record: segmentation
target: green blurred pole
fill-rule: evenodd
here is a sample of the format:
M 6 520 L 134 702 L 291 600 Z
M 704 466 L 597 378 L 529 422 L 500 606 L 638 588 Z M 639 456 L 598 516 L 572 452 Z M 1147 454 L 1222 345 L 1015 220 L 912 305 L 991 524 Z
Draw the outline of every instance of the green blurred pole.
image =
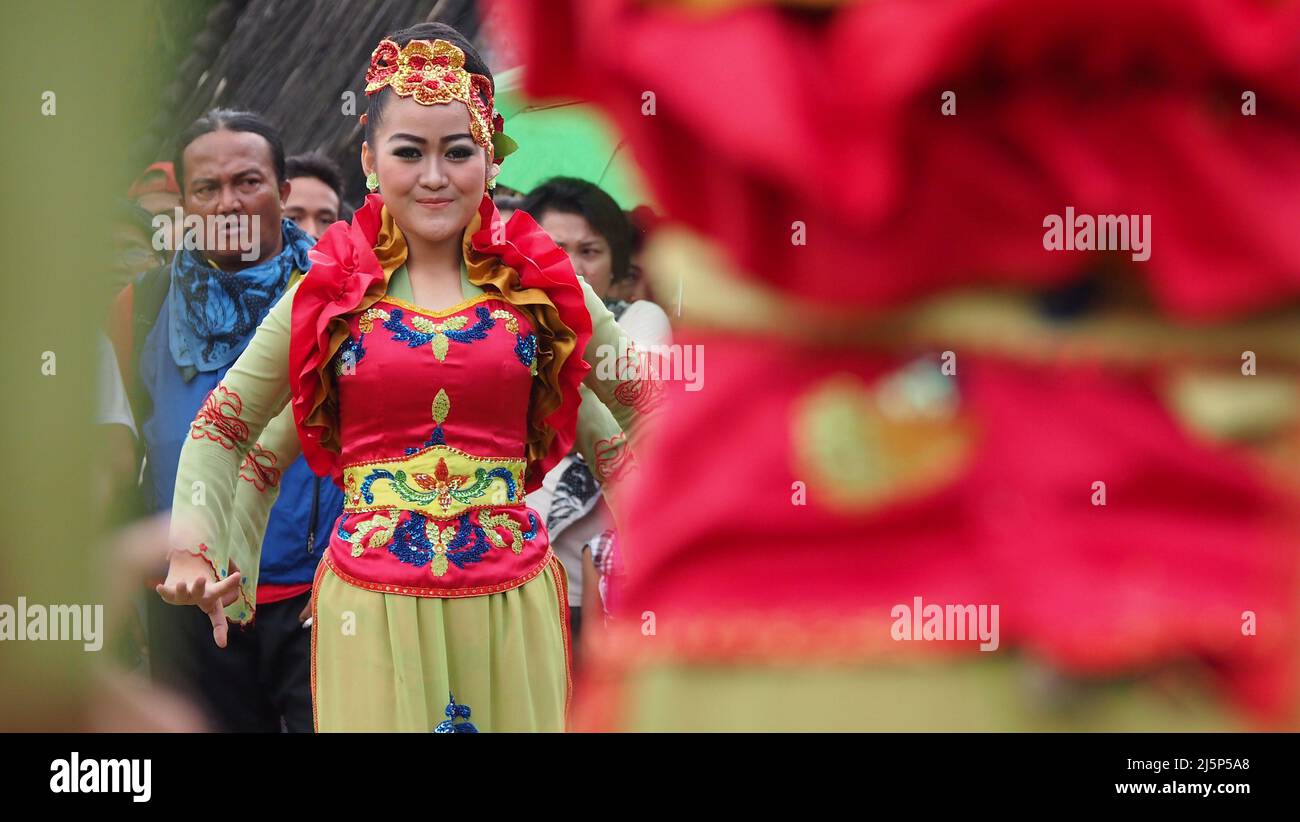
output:
M 132 1 L 11 0 L 0 8 L 0 110 L 5 115 L 0 137 L 0 174 L 4 195 L 0 203 L 0 270 L 4 291 L 0 304 L 0 454 L 5 485 L 0 495 L 0 605 L 17 606 L 19 596 L 39 605 L 104 603 L 105 562 L 90 512 L 92 466 L 98 457 L 92 424 L 97 376 L 96 338 L 108 301 L 111 202 L 140 167 L 129 153 L 133 138 L 152 112 L 142 111 L 142 87 L 161 67 L 148 65 L 143 44 L 159 3 Z M 80 641 L 0 641 L 0 729 L 49 729 L 78 727 L 91 668 L 106 661 L 108 642 L 97 652 L 87 652 Z

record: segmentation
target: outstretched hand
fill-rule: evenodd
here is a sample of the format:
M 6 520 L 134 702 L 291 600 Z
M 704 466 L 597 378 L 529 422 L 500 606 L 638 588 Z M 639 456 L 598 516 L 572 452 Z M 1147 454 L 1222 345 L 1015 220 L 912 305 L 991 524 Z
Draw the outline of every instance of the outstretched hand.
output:
M 240 572 L 233 568 L 228 576 L 218 581 L 212 581 L 213 574 L 210 565 L 201 557 L 186 552 L 176 551 L 172 555 L 166 580 L 154 588 L 165 602 L 177 605 L 196 605 L 208 616 L 212 624 L 214 641 L 218 647 L 226 648 L 228 632 L 228 622 L 224 612 L 225 606 L 234 603 L 239 595 Z

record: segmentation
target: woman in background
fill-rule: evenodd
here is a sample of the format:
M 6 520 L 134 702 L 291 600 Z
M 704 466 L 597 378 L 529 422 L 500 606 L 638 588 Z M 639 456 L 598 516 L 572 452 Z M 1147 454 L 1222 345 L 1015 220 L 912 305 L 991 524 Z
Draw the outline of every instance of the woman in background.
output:
M 629 281 L 633 238 L 632 228 L 616 201 L 597 185 L 577 178 L 553 177 L 532 190 L 520 205 L 570 258 L 576 271 L 603 301 L 636 346 L 643 348 L 671 344 L 671 328 L 664 310 L 650 301 L 627 302 L 613 295 Z M 543 514 L 556 552 L 568 572 L 571 627 L 578 650 L 584 613 L 592 602 L 599 571 L 586 550 L 591 543 L 613 544 L 613 518 L 601 495 L 601 483 L 607 478 L 594 476 L 590 465 L 574 452 L 548 473 L 537 497 L 538 510 Z M 634 392 L 637 407 L 648 409 L 658 395 L 653 383 L 642 379 L 645 391 Z

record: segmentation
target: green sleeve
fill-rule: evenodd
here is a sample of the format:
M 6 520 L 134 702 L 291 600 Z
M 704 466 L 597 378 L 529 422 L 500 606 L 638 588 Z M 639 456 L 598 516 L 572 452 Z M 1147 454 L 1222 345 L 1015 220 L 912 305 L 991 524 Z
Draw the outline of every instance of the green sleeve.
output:
M 192 423 L 180 456 L 172 510 L 171 531 L 173 548 L 205 557 L 219 580 L 238 567 L 243 577 L 240 600 L 227 608 L 228 617 L 240 623 L 252 618 L 262 537 L 278 487 L 279 474 L 298 453 L 289 400 L 288 359 L 294 284 L 272 308 L 246 348 L 206 400 Z
M 614 316 L 586 282 L 579 277 L 592 323 L 593 333 L 583 357 L 592 368 L 580 389 L 582 400 L 578 413 L 576 448 L 598 481 L 617 518 L 617 489 L 635 470 L 635 445 L 639 442 L 636 438 L 654 412 L 661 388 L 647 366 L 649 361 L 643 352 L 638 351 L 633 340 L 618 324 Z

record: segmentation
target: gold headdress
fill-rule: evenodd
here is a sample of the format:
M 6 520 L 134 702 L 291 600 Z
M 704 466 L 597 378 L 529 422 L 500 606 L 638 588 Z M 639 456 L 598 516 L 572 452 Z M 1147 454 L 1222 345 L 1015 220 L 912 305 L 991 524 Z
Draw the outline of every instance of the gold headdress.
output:
M 470 131 L 475 142 L 485 148 L 492 148 L 497 162 L 518 148 L 502 131 L 503 119 L 494 109 L 494 89 L 492 81 L 484 75 L 470 73 L 465 68 L 465 53 L 455 45 L 443 40 L 413 40 L 401 48 L 391 39 L 383 39 L 374 50 L 366 77 L 365 93 L 370 96 L 390 87 L 399 96 L 412 98 L 424 106 L 460 101 L 467 107 L 470 117 Z

